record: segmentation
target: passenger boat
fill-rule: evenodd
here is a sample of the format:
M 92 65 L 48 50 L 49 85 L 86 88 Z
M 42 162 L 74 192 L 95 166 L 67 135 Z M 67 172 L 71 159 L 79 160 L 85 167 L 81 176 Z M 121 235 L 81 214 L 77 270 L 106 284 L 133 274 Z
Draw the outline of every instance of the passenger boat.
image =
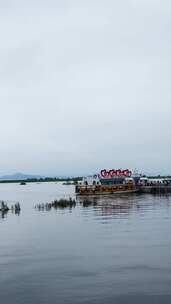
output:
M 77 195 L 98 195 L 113 194 L 130 193 L 139 191 L 137 186 L 139 182 L 140 176 L 138 173 L 132 173 L 132 171 L 128 169 L 123 170 L 119 169 L 115 170 L 115 169 L 110 170 L 102 169 L 99 174 L 96 174 L 92 176 L 88 176 L 83 178 L 81 182 L 81 183 L 76 185 L 75 190 Z

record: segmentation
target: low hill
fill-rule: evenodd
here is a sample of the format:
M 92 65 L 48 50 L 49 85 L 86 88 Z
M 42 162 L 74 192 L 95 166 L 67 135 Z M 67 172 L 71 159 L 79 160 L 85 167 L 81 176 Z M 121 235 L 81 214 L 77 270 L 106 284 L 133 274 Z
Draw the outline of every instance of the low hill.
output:
M 8 175 L 0 176 L 0 180 L 20 180 L 35 179 L 39 179 L 43 177 L 39 175 L 24 174 L 22 173 L 14 173 L 16 174 Z

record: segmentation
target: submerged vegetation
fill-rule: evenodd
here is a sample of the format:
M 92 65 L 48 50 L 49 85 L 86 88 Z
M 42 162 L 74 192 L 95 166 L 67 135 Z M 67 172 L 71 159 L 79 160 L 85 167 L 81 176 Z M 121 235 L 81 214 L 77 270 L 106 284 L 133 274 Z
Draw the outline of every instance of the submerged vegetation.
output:
M 0 215 L 3 219 L 5 215 L 11 210 L 11 212 L 16 214 L 19 215 L 21 210 L 21 208 L 19 202 L 16 203 L 9 208 L 6 202 L 2 201 L 0 201 Z
M 76 200 L 71 198 L 67 199 L 63 199 L 55 200 L 50 203 L 42 204 L 38 204 L 34 207 L 37 209 L 40 210 L 45 210 L 47 211 L 52 209 L 53 208 L 57 209 L 60 208 L 60 209 L 67 208 L 71 208 L 76 206 Z
M 76 200 L 71 198 L 68 199 L 70 200 L 65 199 L 55 200 L 52 202 L 52 207 L 57 208 L 64 208 L 69 207 L 71 208 L 76 206 Z
M 56 199 L 50 203 L 45 203 L 35 205 L 35 209 L 39 210 L 40 211 L 48 211 L 52 209 L 52 208 L 57 209 L 71 208 L 75 207 L 77 203 L 79 203 L 84 207 L 94 206 L 98 204 L 96 203 L 98 202 L 86 199 L 83 200 L 78 202 L 74 199 L 71 198 L 67 199 L 60 199 L 58 200 Z

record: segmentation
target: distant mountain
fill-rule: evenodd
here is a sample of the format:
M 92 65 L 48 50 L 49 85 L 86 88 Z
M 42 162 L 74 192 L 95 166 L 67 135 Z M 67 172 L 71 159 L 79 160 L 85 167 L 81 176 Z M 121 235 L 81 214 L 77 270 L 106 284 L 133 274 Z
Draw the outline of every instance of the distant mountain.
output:
M 22 173 L 16 173 L 12 175 L 8 175 L 0 176 L 0 180 L 22 180 L 29 179 L 38 178 L 36 179 L 43 177 L 39 175 L 24 174 Z

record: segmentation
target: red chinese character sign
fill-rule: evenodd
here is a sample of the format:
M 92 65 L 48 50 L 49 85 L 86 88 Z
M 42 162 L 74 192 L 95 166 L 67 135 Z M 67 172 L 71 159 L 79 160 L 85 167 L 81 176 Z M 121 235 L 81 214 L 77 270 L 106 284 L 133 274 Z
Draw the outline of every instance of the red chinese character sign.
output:
M 109 170 L 109 171 L 105 169 L 102 169 L 100 173 L 101 177 L 106 178 L 110 178 L 119 176 L 130 177 L 131 177 L 132 173 L 129 169 L 122 170 L 120 169 L 114 170 L 116 169 Z

